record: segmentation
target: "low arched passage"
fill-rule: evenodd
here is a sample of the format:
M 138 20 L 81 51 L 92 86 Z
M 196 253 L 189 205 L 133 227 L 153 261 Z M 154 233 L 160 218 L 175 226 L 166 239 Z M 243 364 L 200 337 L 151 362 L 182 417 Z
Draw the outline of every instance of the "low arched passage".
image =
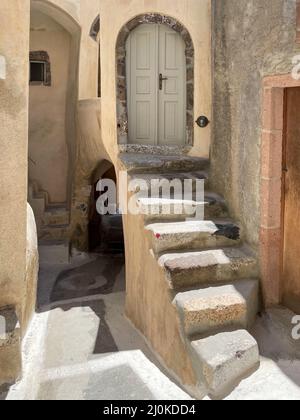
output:
M 97 167 L 93 173 L 91 180 L 92 189 L 91 191 L 89 211 L 89 252 L 95 252 L 113 254 L 124 253 L 124 246 L 123 227 L 122 216 L 118 212 L 115 214 L 107 214 L 103 215 L 99 214 L 97 207 L 97 201 L 101 194 L 98 187 L 99 181 L 104 180 L 109 180 L 113 182 L 116 187 L 117 192 L 117 177 L 115 168 L 113 164 L 107 160 L 103 160 Z M 116 198 L 116 208 L 117 206 L 117 196 Z

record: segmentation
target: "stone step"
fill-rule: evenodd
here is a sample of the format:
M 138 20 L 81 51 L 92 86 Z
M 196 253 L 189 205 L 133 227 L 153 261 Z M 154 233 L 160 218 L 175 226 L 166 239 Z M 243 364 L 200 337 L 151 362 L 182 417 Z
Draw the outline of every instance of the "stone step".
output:
M 221 333 L 204 339 L 192 342 L 192 347 L 194 355 L 194 362 L 198 372 L 200 382 L 205 379 L 209 394 L 214 398 L 222 398 L 232 390 L 240 381 L 248 376 L 258 368 L 260 359 L 258 345 L 254 338 L 246 330 L 240 330 L 236 331 Z
M 130 144 L 123 144 L 125 145 L 120 144 L 118 148 L 120 153 L 146 154 L 164 156 L 178 156 L 187 155 L 191 148 L 191 146 L 178 146 L 174 145 L 170 146 L 163 145 L 152 145 Z
M 42 190 L 40 190 L 37 182 L 35 181 L 30 181 L 28 187 L 28 200 L 29 204 L 32 200 L 38 199 L 39 200 L 44 200 L 45 204 L 45 206 L 47 206 L 49 201 L 48 193 L 46 191 Z
M 258 278 L 258 268 L 256 259 L 248 250 L 241 248 L 221 248 L 202 251 L 194 251 L 182 253 L 171 253 L 162 255 L 158 260 L 160 265 L 165 271 L 171 287 L 175 289 L 186 289 L 190 287 L 195 287 L 207 284 L 230 282 L 236 280 L 244 278 Z
M 50 225 L 48 226 L 55 225 L 67 225 L 69 222 L 69 211 L 65 208 L 67 207 L 57 206 L 50 206 L 52 207 L 47 207 L 44 214 L 42 219 L 44 225 Z
M 138 197 L 137 202 L 141 212 L 144 216 L 146 221 L 150 222 L 151 221 L 177 221 L 189 219 L 195 219 L 195 213 L 199 210 L 202 215 L 204 205 L 204 219 L 208 220 L 228 217 L 227 209 L 223 198 L 213 193 L 205 193 L 204 201 L 188 200 L 180 198 L 159 198 L 155 197 L 151 198 Z
M 236 224 L 230 221 L 198 221 L 189 221 L 170 223 L 157 223 L 146 226 L 146 231 L 149 232 L 150 238 L 154 252 L 158 254 L 159 253 L 187 249 L 194 249 L 224 247 L 228 247 L 236 245 L 240 243 L 240 227 Z
M 186 156 L 187 155 L 175 156 L 167 156 L 150 154 L 128 153 L 120 153 L 119 158 L 124 169 L 131 172 L 138 173 L 158 173 L 179 172 L 183 172 L 207 170 L 209 163 L 208 159 Z
M 43 226 L 40 230 L 39 239 L 43 240 L 58 241 L 63 240 L 67 240 L 69 237 L 69 228 L 70 228 L 69 224 L 65 224 L 67 225 L 47 225 Z
M 188 335 L 208 335 L 221 330 L 223 331 L 228 328 L 243 329 L 248 329 L 252 327 L 255 321 L 258 309 L 259 282 L 253 278 L 248 280 L 240 280 L 232 284 L 224 285 L 189 291 L 177 294 L 174 300 L 174 304 L 176 305 L 184 331 Z
M 205 190 L 208 186 L 208 172 L 204 171 L 197 171 L 193 172 L 189 172 L 158 174 L 153 173 L 145 174 L 135 174 L 131 176 L 131 190 L 136 193 L 142 191 L 152 192 L 151 197 L 156 191 L 158 186 L 162 189 L 168 193 L 170 190 L 170 183 L 172 183 L 171 186 L 175 185 L 179 185 L 182 193 L 184 187 L 186 192 L 186 190 L 195 192 L 197 187 L 197 181 L 204 181 Z M 173 182 L 177 180 L 177 184 Z M 188 183 L 185 181 L 190 181 Z
M 68 264 L 70 260 L 70 245 L 68 241 L 47 241 L 43 240 L 39 242 L 39 258 L 41 264 L 52 264 L 50 265 L 59 264 Z

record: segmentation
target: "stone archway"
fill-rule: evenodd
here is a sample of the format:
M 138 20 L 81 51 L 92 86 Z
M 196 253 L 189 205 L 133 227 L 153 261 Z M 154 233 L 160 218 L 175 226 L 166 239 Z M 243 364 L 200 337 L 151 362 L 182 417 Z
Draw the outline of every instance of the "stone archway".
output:
M 192 39 L 188 31 L 182 24 L 172 17 L 155 13 L 150 13 L 137 16 L 125 24 L 119 33 L 116 44 L 117 88 L 117 116 L 118 138 L 118 144 L 128 144 L 128 123 L 127 100 L 126 71 L 126 42 L 130 33 L 140 25 L 145 24 L 164 24 L 180 34 L 183 39 L 185 44 L 186 68 L 186 99 L 186 134 L 185 145 L 192 146 L 194 141 L 194 47 Z

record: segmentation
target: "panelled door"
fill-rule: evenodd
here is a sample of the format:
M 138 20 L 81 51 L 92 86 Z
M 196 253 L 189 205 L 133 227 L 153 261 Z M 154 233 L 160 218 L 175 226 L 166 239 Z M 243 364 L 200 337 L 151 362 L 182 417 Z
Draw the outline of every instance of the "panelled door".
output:
M 184 41 L 178 33 L 164 25 L 143 24 L 132 32 L 127 41 L 127 90 L 129 133 L 129 142 L 133 144 L 158 145 L 185 145 L 186 109 L 186 70 L 185 47 Z

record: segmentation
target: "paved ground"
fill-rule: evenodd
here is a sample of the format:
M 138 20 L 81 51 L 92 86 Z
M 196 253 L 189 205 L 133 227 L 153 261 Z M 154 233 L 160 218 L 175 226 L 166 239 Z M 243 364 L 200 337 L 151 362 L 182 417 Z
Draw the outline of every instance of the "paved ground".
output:
M 124 265 L 123 257 L 92 256 L 78 255 L 70 266 L 42 265 L 40 274 L 39 297 L 39 310 L 31 330 L 35 332 L 29 336 L 25 377 L 22 383 L 12 389 L 8 399 L 69 400 L 149 400 L 156 399 L 179 400 L 191 398 L 164 374 L 164 370 L 143 339 L 124 316 L 125 294 Z
M 24 347 L 25 367 L 24 380 L 11 389 L 7 399 L 71 400 L 96 399 L 122 400 L 165 399 L 178 400 L 191 398 L 173 382 L 143 339 L 124 316 L 125 291 L 124 268 L 124 261 L 122 257 L 76 255 L 71 265 L 45 265 L 41 266 L 39 289 L 39 308 Z M 236 400 L 282 400 L 289 399 L 300 400 L 300 341 L 296 341 L 291 338 L 291 319 L 293 314 L 281 307 L 262 315 L 258 320 L 253 332 L 259 343 L 261 356 L 261 366 L 251 377 L 243 381 L 227 399 Z

